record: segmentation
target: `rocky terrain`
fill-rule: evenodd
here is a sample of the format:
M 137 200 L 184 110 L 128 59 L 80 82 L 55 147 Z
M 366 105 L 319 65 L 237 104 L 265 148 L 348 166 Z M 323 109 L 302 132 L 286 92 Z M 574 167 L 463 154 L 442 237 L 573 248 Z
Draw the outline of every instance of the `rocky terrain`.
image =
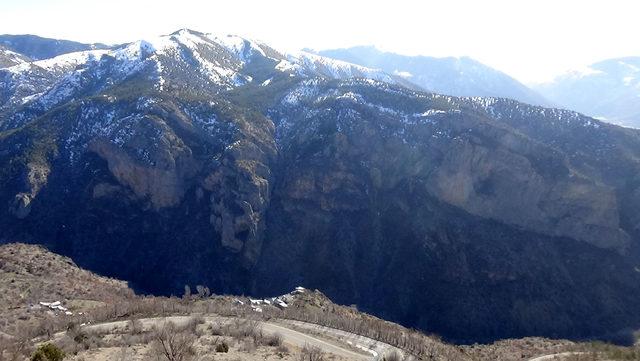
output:
M 130 298 L 134 295 L 125 282 L 101 277 L 77 267 L 71 259 L 54 254 L 39 246 L 20 244 L 0 245 L 0 302 L 3 306 L 0 324 L 0 331 L 4 334 L 19 334 L 21 330 L 34 326 L 50 317 L 64 317 L 86 312 L 95 307 L 103 306 L 118 300 Z M 55 307 L 57 301 L 62 308 Z
M 204 285 L 215 293 L 250 294 L 261 297 L 285 293 L 297 285 L 320 290 L 340 304 L 356 304 L 360 310 L 461 343 L 488 342 L 507 337 L 600 338 L 630 341 L 629 329 L 640 326 L 640 251 L 638 241 L 640 132 L 618 127 L 570 111 L 534 106 L 502 98 L 461 98 L 422 92 L 397 75 L 303 52 L 291 54 L 248 39 L 183 31 L 107 49 L 86 50 L 0 69 L 0 239 L 40 244 L 72 258 L 78 265 L 100 274 L 125 280 L 138 292 L 160 295 L 182 294 L 184 285 Z
M 527 360 L 546 355 L 565 354 L 590 356 L 584 360 L 637 359 L 637 349 L 601 344 L 578 344 L 570 341 L 535 338 L 506 340 L 484 345 L 457 346 L 444 343 L 435 335 L 428 336 L 359 311 L 355 308 L 335 304 L 321 292 L 300 287 L 280 296 L 264 298 L 213 295 L 203 286 L 187 289 L 182 298 L 170 298 L 133 295 L 124 282 L 104 278 L 78 268 L 70 259 L 54 254 L 39 246 L 20 244 L 0 245 L 0 291 L 2 303 L 10 306 L 0 309 L 0 360 L 24 360 L 44 345 L 52 345 L 66 354 L 66 360 L 299 360 L 303 358 L 317 360 L 413 360 Z M 53 303 L 38 300 L 57 300 L 67 311 L 59 310 Z M 169 359 L 165 351 L 174 357 Z

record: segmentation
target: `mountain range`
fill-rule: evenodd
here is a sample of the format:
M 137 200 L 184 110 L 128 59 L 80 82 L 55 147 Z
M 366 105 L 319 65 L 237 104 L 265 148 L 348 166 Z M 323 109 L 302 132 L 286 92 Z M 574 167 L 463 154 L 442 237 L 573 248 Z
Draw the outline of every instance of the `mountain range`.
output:
M 458 97 L 428 92 L 403 76 L 307 52 L 288 53 L 251 39 L 181 30 L 171 34 L 102 49 L 90 49 L 35 61 L 24 60 L 0 70 L 0 240 L 43 244 L 95 272 L 128 281 L 139 293 L 180 294 L 185 284 L 205 285 L 217 293 L 278 295 L 298 285 L 319 289 L 341 304 L 353 304 L 373 314 L 461 342 L 489 341 L 501 338 L 535 335 L 578 338 L 607 337 L 640 325 L 640 131 L 612 125 L 572 111 L 542 107 L 498 97 Z
M 533 88 L 552 101 L 565 107 L 617 124 L 640 128 L 640 57 L 622 58 L 610 59 L 596 63 L 583 69 L 568 72 L 558 77 L 551 82 L 537 85 Z
M 0 36 L 0 46 L 34 60 L 41 60 L 51 58 L 63 54 L 81 51 L 97 49 L 108 49 L 110 46 L 98 43 L 88 44 L 66 40 L 53 39 L 40 37 L 35 35 L 13 35 L 5 34 Z
M 368 67 L 380 69 L 390 74 L 401 76 L 425 90 L 447 95 L 460 96 L 473 96 L 511 98 L 526 103 L 545 106 L 551 106 L 550 102 L 537 93 L 508 75 L 483 64 L 469 57 L 448 57 L 442 58 L 423 56 L 408 56 L 387 52 L 383 52 L 372 46 L 359 46 L 343 49 L 336 49 L 319 51 L 318 54 L 332 58 L 346 61 Z

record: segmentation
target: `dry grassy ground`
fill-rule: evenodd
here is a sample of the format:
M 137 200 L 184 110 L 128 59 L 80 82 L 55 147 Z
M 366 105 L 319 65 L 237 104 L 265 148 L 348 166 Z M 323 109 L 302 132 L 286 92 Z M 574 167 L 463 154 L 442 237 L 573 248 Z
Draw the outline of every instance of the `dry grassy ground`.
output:
M 70 259 L 50 252 L 39 246 L 20 244 L 0 245 L 0 302 L 1 306 L 0 332 L 12 335 L 37 324 L 51 319 L 64 317 L 63 312 L 40 306 L 38 302 L 48 302 L 61 301 L 63 307 L 76 315 L 121 299 L 131 298 L 133 294 L 125 282 L 99 276 L 78 267 Z
M 168 322 L 149 328 L 129 321 L 126 327 L 113 329 L 105 331 L 69 332 L 55 342 L 67 352 L 69 360 L 80 361 L 92 360 L 101 361 L 142 361 L 167 360 L 167 351 L 176 361 L 196 360 L 200 361 L 213 360 L 248 360 L 252 361 L 267 360 L 300 360 L 302 356 L 310 353 L 311 349 L 305 349 L 286 343 L 280 336 L 262 333 L 256 324 L 248 321 L 224 324 L 201 318 L 193 318 L 189 323 L 180 326 Z M 340 361 L 345 360 L 337 356 L 320 352 L 321 359 Z

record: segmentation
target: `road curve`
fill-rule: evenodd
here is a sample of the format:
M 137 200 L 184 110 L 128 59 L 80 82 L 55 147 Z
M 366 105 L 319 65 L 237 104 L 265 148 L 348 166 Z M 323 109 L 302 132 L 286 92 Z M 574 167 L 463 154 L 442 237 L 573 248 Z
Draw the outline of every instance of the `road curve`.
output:
M 321 349 L 325 352 L 338 355 L 353 360 L 371 360 L 376 355 L 367 355 L 363 353 L 352 351 L 346 348 L 333 343 L 328 342 L 292 329 L 283 326 L 268 322 L 261 322 L 262 330 L 271 333 L 278 333 L 283 336 L 285 342 L 292 343 L 299 347 L 303 347 L 307 344 L 319 347 Z
M 584 354 L 584 352 L 562 352 L 564 353 L 559 353 L 540 356 L 533 358 L 532 358 L 527 361 L 546 361 L 557 360 L 559 361 L 569 356 Z
M 283 338 L 284 342 L 299 347 L 303 347 L 306 345 L 315 346 L 319 348 L 324 352 L 336 355 L 350 360 L 365 361 L 373 361 L 378 360 L 382 356 L 380 346 L 375 351 L 371 349 L 371 345 L 377 341 L 369 339 L 362 340 L 362 337 L 354 334 L 349 334 L 355 339 L 360 339 L 360 343 L 338 341 L 344 337 L 344 331 L 329 329 L 323 332 L 333 340 L 323 339 L 289 328 L 286 323 L 278 323 L 270 321 L 259 321 L 260 326 L 265 333 L 272 334 L 279 333 Z M 179 326 L 187 324 L 192 318 L 192 316 L 170 316 L 168 317 L 145 318 L 139 319 L 144 328 L 150 328 L 165 322 L 171 322 Z M 83 328 L 88 331 L 93 331 L 101 333 L 113 332 L 119 329 L 125 329 L 130 321 L 114 321 L 84 326 Z M 233 320 L 234 318 L 219 316 L 204 316 L 205 321 L 226 321 Z M 61 337 L 65 332 L 57 333 L 55 337 Z M 363 351 L 356 351 L 357 348 Z

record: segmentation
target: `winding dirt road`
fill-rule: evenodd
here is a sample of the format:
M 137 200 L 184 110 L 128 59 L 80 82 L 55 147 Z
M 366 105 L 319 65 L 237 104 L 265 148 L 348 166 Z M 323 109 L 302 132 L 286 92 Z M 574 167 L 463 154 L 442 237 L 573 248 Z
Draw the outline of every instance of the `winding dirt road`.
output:
M 336 355 L 349 360 L 368 361 L 376 361 L 382 359 L 383 355 L 395 351 L 402 353 L 397 349 L 391 346 L 369 338 L 339 330 L 312 324 L 301 322 L 281 320 L 283 321 L 258 321 L 262 331 L 268 334 L 280 334 L 283 338 L 284 342 L 297 347 L 303 347 L 307 345 L 318 347 L 324 352 Z M 148 329 L 166 322 L 171 322 L 179 326 L 188 324 L 193 316 L 171 316 L 169 317 L 147 318 L 139 319 L 144 329 Z M 115 321 L 91 325 L 83 326 L 84 330 L 102 333 L 111 333 L 126 329 L 129 321 Z M 219 316 L 203 316 L 206 322 L 231 322 L 234 318 Z M 62 337 L 65 332 L 60 332 L 55 337 Z M 305 328 L 309 333 L 298 331 Z M 310 333 L 323 335 L 315 336 Z

